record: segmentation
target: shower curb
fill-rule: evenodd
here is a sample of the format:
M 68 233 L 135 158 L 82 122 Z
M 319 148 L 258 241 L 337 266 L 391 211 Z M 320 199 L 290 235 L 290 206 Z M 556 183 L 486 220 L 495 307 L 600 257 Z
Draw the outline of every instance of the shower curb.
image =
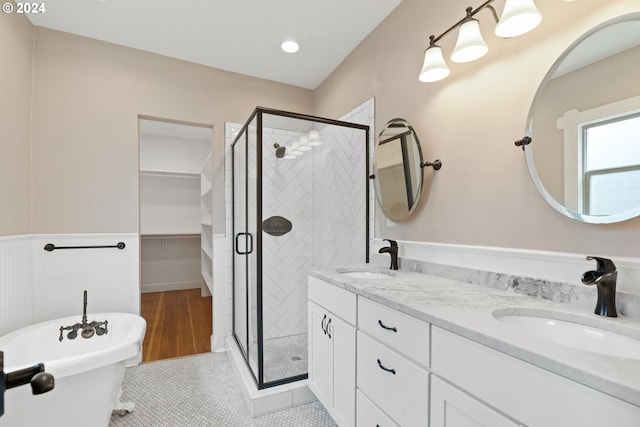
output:
M 246 404 L 250 415 L 253 418 L 312 402 L 317 400 L 316 396 L 309 390 L 308 384 L 308 380 L 302 380 L 262 390 L 258 390 L 254 381 L 234 340 L 231 336 L 227 336 L 225 340 L 226 353 Z

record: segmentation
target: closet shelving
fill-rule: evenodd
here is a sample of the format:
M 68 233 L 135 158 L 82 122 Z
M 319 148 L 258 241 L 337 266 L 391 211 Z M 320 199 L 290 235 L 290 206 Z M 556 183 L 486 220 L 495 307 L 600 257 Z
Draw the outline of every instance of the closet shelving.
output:
M 141 235 L 199 235 L 200 213 L 200 174 L 172 171 L 140 170 L 141 195 Z
M 141 119 L 140 124 L 140 216 L 142 292 L 196 288 L 201 288 L 203 296 L 208 294 L 211 287 L 212 259 L 212 206 L 211 181 L 212 177 L 211 150 L 212 129 L 204 127 Z
M 213 291 L 213 206 L 212 167 L 211 154 L 210 152 L 202 167 L 200 179 L 201 202 L 200 206 L 201 216 L 201 257 L 202 277 L 210 293 Z

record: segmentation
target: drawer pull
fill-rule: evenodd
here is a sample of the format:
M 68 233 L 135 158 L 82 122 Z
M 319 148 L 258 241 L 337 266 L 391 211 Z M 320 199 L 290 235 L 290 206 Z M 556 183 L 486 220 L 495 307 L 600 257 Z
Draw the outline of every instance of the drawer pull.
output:
M 384 329 L 394 331 L 392 332 L 397 333 L 397 328 L 395 327 L 389 327 L 383 324 L 384 323 L 380 320 L 378 320 L 378 324 Z
M 377 359 L 377 362 L 380 368 L 385 371 L 392 373 L 394 375 L 396 375 L 396 371 L 395 369 L 387 368 L 384 366 L 380 360 L 381 359 Z
M 327 334 L 327 329 L 325 327 L 324 323 L 327 317 L 327 314 L 325 314 L 321 322 L 321 327 L 325 335 Z
M 326 326 L 327 334 L 330 340 L 331 338 L 332 340 L 331 332 L 330 334 L 329 327 L 330 325 L 332 320 L 330 317 L 329 319 Z

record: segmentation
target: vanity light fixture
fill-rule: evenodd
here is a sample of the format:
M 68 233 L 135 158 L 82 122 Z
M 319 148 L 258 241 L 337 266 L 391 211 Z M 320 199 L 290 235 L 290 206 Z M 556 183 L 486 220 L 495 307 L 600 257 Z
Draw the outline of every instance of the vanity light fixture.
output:
M 450 74 L 450 70 L 445 61 L 440 46 L 435 45 L 434 35 L 430 35 L 430 47 L 425 52 L 424 64 L 418 78 L 422 82 L 433 82 L 441 80 L 445 78 Z
M 481 34 L 478 20 L 470 17 L 471 8 L 466 8 L 467 16 L 465 22 L 460 25 L 458 38 L 454 49 L 451 55 L 451 60 L 460 63 L 473 61 L 485 55 L 488 51 L 488 47 L 484 41 Z
M 473 18 L 477 13 L 485 8 L 491 11 L 496 23 L 495 35 L 505 38 L 521 35 L 534 29 L 542 21 L 542 15 L 536 8 L 533 0 L 506 0 L 503 12 L 499 20 L 496 10 L 491 4 L 495 0 L 488 0 L 475 9 L 468 7 L 466 11 L 466 16 L 438 36 L 431 35 L 429 45 L 425 52 L 423 65 L 418 78 L 421 82 L 433 82 L 444 79 L 450 72 L 443 56 L 441 47 L 436 44 L 443 37 L 455 29 L 459 28 L 458 38 L 450 60 L 456 62 L 469 62 L 484 56 L 488 50 L 480 32 L 478 19 Z
M 542 15 L 536 8 L 533 0 L 507 0 L 501 17 L 495 28 L 495 35 L 505 38 L 514 37 L 527 33 L 537 27 L 542 20 Z

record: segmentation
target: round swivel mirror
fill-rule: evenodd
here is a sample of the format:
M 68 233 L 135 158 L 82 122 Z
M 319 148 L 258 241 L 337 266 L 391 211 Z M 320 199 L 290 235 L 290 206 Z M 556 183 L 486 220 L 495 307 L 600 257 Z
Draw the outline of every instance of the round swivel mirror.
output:
M 626 220 L 640 215 L 640 86 L 637 73 L 640 68 L 640 12 L 622 16 L 602 24 L 588 32 L 567 49 L 550 69 L 537 92 L 530 110 L 526 133 L 533 140 L 525 149 L 529 172 L 538 190 L 548 203 L 561 213 L 571 218 L 588 223 L 611 223 Z
M 413 128 L 407 121 L 397 118 L 388 122 L 380 133 L 374 153 L 374 166 L 376 197 L 379 205 L 386 216 L 394 222 L 400 222 L 408 219 L 415 209 L 420 199 L 423 181 L 422 154 L 418 138 Z

